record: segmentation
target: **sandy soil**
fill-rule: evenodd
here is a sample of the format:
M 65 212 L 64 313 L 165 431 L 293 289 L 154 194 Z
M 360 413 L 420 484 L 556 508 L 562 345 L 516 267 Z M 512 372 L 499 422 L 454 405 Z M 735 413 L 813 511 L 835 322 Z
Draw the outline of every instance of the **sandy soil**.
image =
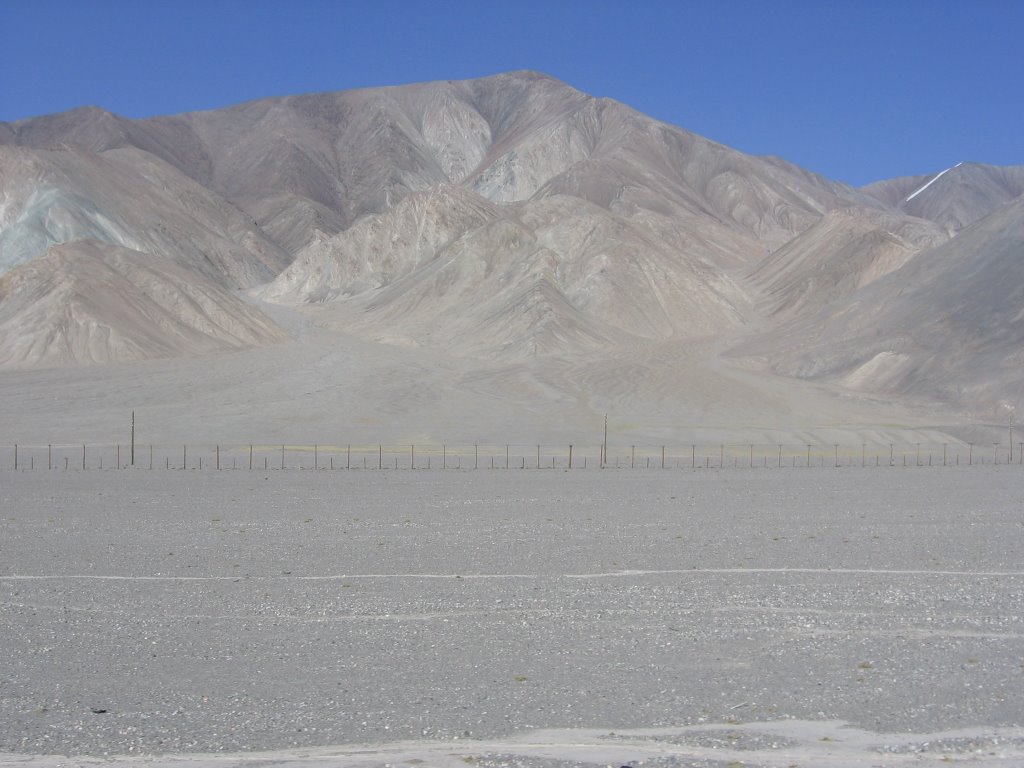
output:
M 65 369 L 0 372 L 0 413 L 4 414 L 3 444 L 128 443 L 132 411 L 136 414 L 138 443 L 166 445 L 395 443 L 599 445 L 606 413 L 609 417 L 609 441 L 619 447 L 732 443 L 844 445 L 849 447 L 965 441 L 988 445 L 1007 438 L 1005 419 L 995 421 L 995 429 L 933 403 L 875 397 L 778 377 L 721 359 L 724 342 L 682 341 L 635 348 L 611 359 L 605 354 L 583 354 L 507 364 L 457 356 L 435 348 L 405 348 L 364 339 L 290 309 L 262 305 L 296 340 L 278 345 L 217 356 Z

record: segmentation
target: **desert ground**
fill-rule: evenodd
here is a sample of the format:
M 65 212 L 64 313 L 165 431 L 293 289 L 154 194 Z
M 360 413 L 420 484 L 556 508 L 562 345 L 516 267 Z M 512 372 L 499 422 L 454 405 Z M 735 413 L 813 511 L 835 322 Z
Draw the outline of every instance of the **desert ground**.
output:
M 439 470 L 427 470 L 101 470 L 0 470 L 0 764 L 24 766 L 499 766 L 839 766 L 1024 765 L 1024 472 L 1019 465 L 671 468 Z

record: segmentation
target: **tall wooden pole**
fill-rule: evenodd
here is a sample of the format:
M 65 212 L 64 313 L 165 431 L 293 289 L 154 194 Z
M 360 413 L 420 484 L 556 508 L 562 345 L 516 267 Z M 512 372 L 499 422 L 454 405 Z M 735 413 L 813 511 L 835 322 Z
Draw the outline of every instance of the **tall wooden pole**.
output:
M 604 437 L 601 460 L 601 467 L 603 468 L 607 462 L 608 434 L 608 415 L 606 412 L 604 419 Z

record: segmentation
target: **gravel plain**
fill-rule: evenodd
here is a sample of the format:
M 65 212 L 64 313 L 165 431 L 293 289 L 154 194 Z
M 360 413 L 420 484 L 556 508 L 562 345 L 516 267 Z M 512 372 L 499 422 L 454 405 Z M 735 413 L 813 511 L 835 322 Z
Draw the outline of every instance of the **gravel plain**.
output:
M 0 765 L 79 765 L 518 765 L 533 768 L 593 765 L 1024 765 L 1024 469 L 991 466 L 879 469 L 344 471 L 0 471 Z

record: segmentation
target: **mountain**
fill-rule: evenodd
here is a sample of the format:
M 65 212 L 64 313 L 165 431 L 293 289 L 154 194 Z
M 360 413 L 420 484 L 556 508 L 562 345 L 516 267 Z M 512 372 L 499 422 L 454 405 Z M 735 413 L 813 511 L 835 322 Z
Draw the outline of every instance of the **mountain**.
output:
M 268 300 L 292 303 L 361 301 L 381 337 L 400 336 L 392 326 L 417 307 L 413 323 L 434 328 L 433 339 L 465 339 L 473 351 L 518 356 L 621 343 L 628 337 L 711 336 L 742 325 L 751 298 L 730 272 L 752 264 L 833 209 L 882 205 L 863 193 L 775 159 L 754 158 L 649 118 L 617 102 L 588 96 L 543 74 L 520 72 L 481 79 L 270 99 L 221 110 L 133 121 L 93 108 L 0 126 L 6 205 L 0 225 L 0 270 L 27 262 L 57 243 L 85 237 L 166 258 L 231 288 L 249 288 L 278 278 L 258 293 Z M 502 340 L 488 351 L 488 327 L 501 328 Z
M 830 408 L 859 421 L 878 404 L 873 395 L 978 411 L 1021 398 L 1015 371 L 995 360 L 1016 358 L 1017 247 L 1024 168 L 964 164 L 927 176 L 882 181 L 857 190 L 775 157 L 753 157 L 532 71 L 483 78 L 265 99 L 216 110 L 132 121 L 93 106 L 0 126 L 0 369 L 63 367 L 238 352 L 265 374 L 306 360 L 323 378 L 321 391 L 368 384 L 438 408 L 444 393 L 383 379 L 425 372 L 434 360 L 461 372 L 458 377 L 425 376 L 431 387 L 461 386 L 467 401 L 493 402 L 498 391 L 509 409 L 551 416 L 542 403 L 575 403 L 564 418 L 589 420 L 593 409 L 641 411 L 636 392 L 654 409 L 642 420 L 673 412 L 683 421 L 705 418 L 800 418 L 802 402 L 825 420 Z M 373 366 L 357 381 L 343 378 L 354 366 L 350 345 Z M 851 393 L 875 404 L 850 416 Z M 396 414 L 387 403 L 378 421 Z
M 0 276 L 0 365 L 11 368 L 89 364 L 208 354 L 279 342 L 286 338 L 285 333 L 252 307 L 214 282 L 171 261 L 95 240 L 79 240 L 51 247 L 42 255 Z
M 944 228 L 952 235 L 1002 207 L 1024 194 L 1024 166 L 999 167 L 974 163 L 960 163 L 936 174 L 898 178 L 874 183 L 863 187 L 863 191 L 897 211 L 935 222 Z
M 251 287 L 274 277 L 289 261 L 289 257 L 236 208 L 150 154 L 129 146 L 96 153 L 77 148 L 54 150 L 34 150 L 0 145 L 0 192 L 5 203 L 0 208 L 0 273 L 40 256 L 53 245 L 80 239 L 93 239 L 166 258 L 229 288 Z
M 748 277 L 760 291 L 762 308 L 774 322 L 798 315 L 808 315 L 898 269 L 922 251 L 946 242 L 948 236 L 939 226 L 930 222 L 870 209 L 848 209 L 827 214 L 811 227 L 796 236 L 775 252 L 761 261 Z
M 762 356 L 778 374 L 841 384 L 846 388 L 900 395 L 925 395 L 946 401 L 1018 408 L 1024 385 L 1024 196 L 969 226 L 948 242 L 915 254 L 900 268 L 860 290 L 855 291 L 739 347 L 739 354 Z

